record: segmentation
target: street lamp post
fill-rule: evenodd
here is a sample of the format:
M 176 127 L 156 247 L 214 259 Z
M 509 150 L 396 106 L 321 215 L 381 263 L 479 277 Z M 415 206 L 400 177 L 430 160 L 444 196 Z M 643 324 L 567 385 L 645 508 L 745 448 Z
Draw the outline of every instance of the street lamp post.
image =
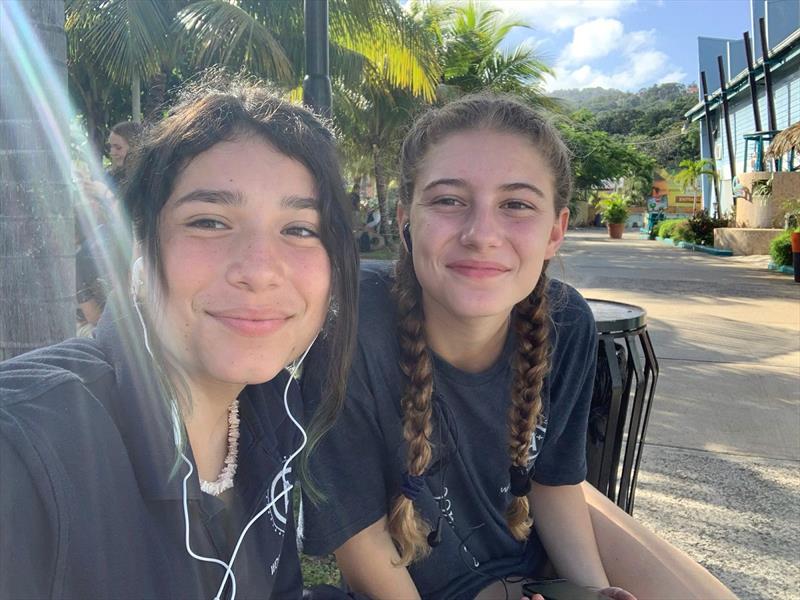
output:
M 305 0 L 304 5 L 305 27 L 305 50 L 306 74 L 303 80 L 303 102 L 319 114 L 330 117 L 331 109 L 331 86 L 329 72 L 328 4 L 328 0 Z

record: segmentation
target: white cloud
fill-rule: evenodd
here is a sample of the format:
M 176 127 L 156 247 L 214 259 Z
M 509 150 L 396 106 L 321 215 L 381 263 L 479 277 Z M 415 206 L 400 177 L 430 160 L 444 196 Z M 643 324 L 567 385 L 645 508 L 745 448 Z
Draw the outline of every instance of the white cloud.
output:
M 655 48 L 656 30 L 644 30 L 625 32 L 623 24 L 618 19 L 593 19 L 574 28 L 572 41 L 564 48 L 554 67 L 556 77 L 548 81 L 549 90 L 573 88 L 594 87 L 613 88 L 632 91 L 657 83 L 682 81 L 687 75 L 672 63 L 666 53 Z M 613 64 L 613 66 L 597 66 L 602 65 Z
M 600 18 L 611 18 L 620 16 L 626 9 L 636 4 L 637 0 L 490 0 L 488 3 L 500 8 L 510 16 L 522 18 L 528 21 L 536 30 L 554 32 L 570 29 L 592 20 Z
M 566 46 L 557 62 L 562 65 L 578 63 L 593 60 L 607 55 L 620 45 L 623 37 L 624 27 L 622 23 L 615 19 L 602 18 L 586 22 L 574 28 L 572 41 Z

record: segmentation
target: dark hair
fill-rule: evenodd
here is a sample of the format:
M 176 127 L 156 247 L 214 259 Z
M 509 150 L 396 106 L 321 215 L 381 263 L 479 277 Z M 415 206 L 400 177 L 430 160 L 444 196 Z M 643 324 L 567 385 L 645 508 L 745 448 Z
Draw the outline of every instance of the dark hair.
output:
M 528 140 L 548 165 L 553 178 L 555 214 L 567 206 L 571 191 L 570 154 L 554 128 L 543 116 L 514 98 L 483 93 L 467 96 L 423 114 L 413 125 L 403 143 L 400 167 L 400 200 L 409 212 L 419 168 L 431 148 L 453 133 L 472 130 L 487 130 L 518 135 Z M 410 253 L 401 245 L 401 255 L 397 263 L 394 293 L 399 315 L 398 338 L 401 349 L 400 367 L 409 381 L 402 398 L 403 430 L 408 446 L 406 468 L 410 476 L 423 476 L 432 457 L 431 434 L 433 374 L 432 360 L 424 336 L 425 318 L 420 287 Z M 538 281 L 531 283 L 531 293 L 513 308 L 512 323 L 518 339 L 513 365 L 512 401 L 508 417 L 509 455 L 512 466 L 526 468 L 532 433 L 541 415 L 541 393 L 544 379 L 550 368 L 550 321 L 545 263 Z M 400 554 L 400 563 L 405 565 L 427 554 L 430 548 L 426 538 L 430 526 L 421 519 L 410 499 L 401 494 L 395 498 L 389 514 L 389 529 Z M 512 498 L 506 515 L 507 523 L 513 536 L 520 541 L 527 539 L 532 524 L 527 496 Z
M 313 447 L 327 428 L 343 402 L 346 378 L 355 341 L 358 270 L 358 256 L 350 224 L 350 204 L 343 185 L 334 137 L 324 124 L 307 109 L 289 103 L 271 94 L 264 85 L 238 77 L 232 79 L 218 73 L 213 74 L 187 87 L 176 104 L 165 118 L 145 131 L 131 158 L 123 200 L 149 272 L 157 275 L 163 290 L 169 290 L 160 256 L 159 223 L 161 212 L 181 172 L 193 158 L 217 144 L 243 136 L 261 138 L 280 152 L 304 165 L 314 178 L 319 196 L 321 224 L 320 237 L 331 263 L 331 300 L 337 309 L 335 318 L 327 321 L 324 336 L 335 360 L 329 362 L 325 376 L 330 396 L 323 400 L 309 430 L 309 449 Z
M 116 124 L 111 128 L 110 132 L 123 138 L 130 144 L 135 143 L 144 130 L 143 125 L 139 123 L 128 121 L 124 121 Z

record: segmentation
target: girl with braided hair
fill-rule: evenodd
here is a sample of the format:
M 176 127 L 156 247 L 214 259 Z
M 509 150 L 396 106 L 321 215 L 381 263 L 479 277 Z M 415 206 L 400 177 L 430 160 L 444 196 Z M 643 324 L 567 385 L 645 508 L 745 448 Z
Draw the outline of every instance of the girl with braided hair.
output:
M 326 498 L 304 502 L 303 550 L 314 555 L 334 552 L 347 585 L 374 598 L 520 598 L 522 579 L 540 574 L 548 558 L 560 576 L 619 600 L 633 600 L 631 593 L 609 586 L 594 535 L 582 485 L 586 473 L 585 440 L 597 351 L 595 324 L 589 307 L 574 288 L 546 277 L 547 262 L 556 254 L 567 229 L 571 183 L 568 151 L 553 128 L 539 114 L 514 99 L 487 95 L 468 96 L 422 115 L 404 140 L 397 216 L 404 243 L 396 266 L 362 265 L 358 343 L 342 414 L 311 460 L 311 471 Z M 303 395 L 310 399 L 324 391 L 309 367 Z

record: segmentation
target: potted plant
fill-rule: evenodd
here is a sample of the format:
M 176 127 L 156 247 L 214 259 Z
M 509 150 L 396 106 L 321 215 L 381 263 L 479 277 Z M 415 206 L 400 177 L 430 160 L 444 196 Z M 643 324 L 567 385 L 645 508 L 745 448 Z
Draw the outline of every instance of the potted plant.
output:
M 601 209 L 602 222 L 606 224 L 609 234 L 612 239 L 620 239 L 623 235 L 625 225 L 629 215 L 628 200 L 619 194 L 612 194 L 607 198 L 600 201 L 599 205 Z

